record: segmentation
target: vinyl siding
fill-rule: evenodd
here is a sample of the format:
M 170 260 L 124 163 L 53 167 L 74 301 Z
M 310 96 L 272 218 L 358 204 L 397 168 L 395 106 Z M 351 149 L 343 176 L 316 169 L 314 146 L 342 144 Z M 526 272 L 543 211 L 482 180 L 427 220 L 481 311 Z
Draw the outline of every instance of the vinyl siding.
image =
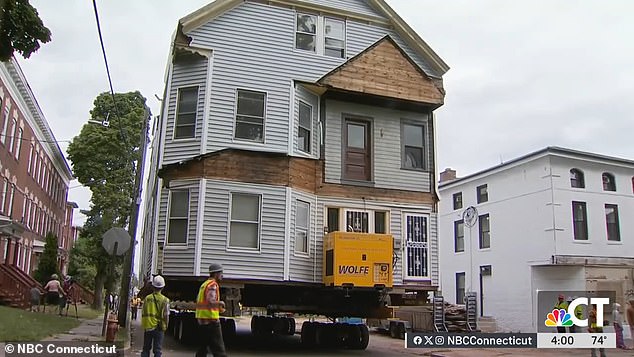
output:
M 196 229 L 199 188 L 198 181 L 174 181 L 170 182 L 170 188 L 174 190 L 189 189 L 189 209 L 187 244 L 171 244 L 167 243 L 169 206 L 169 189 L 162 189 L 160 202 L 158 226 L 158 241 L 164 243 L 163 258 L 163 274 L 168 275 L 192 276 L 194 272 L 194 268 L 193 264 L 195 255 Z
M 293 146 L 295 155 L 304 157 L 319 158 L 319 100 L 317 96 L 304 88 L 303 86 L 297 84 L 296 89 L 294 105 Z M 298 145 L 299 121 L 299 102 L 302 101 L 312 107 L 312 121 L 310 154 L 300 151 Z
M 257 150 L 288 152 L 289 118 L 295 117 L 290 115 L 292 80 L 315 81 L 343 63 L 344 59 L 329 57 L 294 49 L 295 19 L 295 11 L 290 9 L 249 2 L 248 1 L 187 34 L 193 38 L 192 45 L 213 48 L 213 71 L 211 89 L 210 114 L 207 151 L 214 151 L 228 147 L 247 148 Z M 265 127 L 265 140 L 263 144 L 233 139 L 235 118 L 236 88 L 267 92 Z M 385 28 L 347 21 L 347 54 L 350 58 L 391 32 Z M 345 1 L 336 1 L 342 5 Z
M 430 171 L 401 170 L 401 119 L 417 121 L 425 124 L 425 164 L 433 170 L 432 162 L 433 152 L 429 147 L 432 138 L 431 131 L 427 125 L 428 114 L 392 110 L 383 108 L 328 100 L 325 105 L 326 117 L 325 162 L 325 181 L 333 183 L 340 183 L 342 178 L 342 122 L 344 114 L 355 117 L 372 118 L 371 128 L 372 132 L 371 144 L 373 156 L 372 161 L 373 180 L 376 188 L 400 189 L 425 192 L 431 192 Z
M 290 257 L 290 281 L 315 282 L 321 282 L 321 276 L 316 274 L 317 265 L 321 265 L 321 261 L 317 261 L 315 234 L 317 230 L 323 231 L 323 227 L 317 219 L 317 214 L 318 208 L 316 196 L 298 191 L 292 191 L 291 214 L 291 221 Z M 308 235 L 309 239 L 309 255 L 295 252 L 296 222 L 297 206 L 298 200 L 306 202 L 310 204 L 309 221 L 310 223 Z
M 375 17 L 384 18 L 384 16 L 372 8 L 366 1 L 362 0 L 302 0 L 307 3 L 312 3 L 352 12 L 364 15 L 374 16 Z
M 173 66 L 166 125 L 163 163 L 167 164 L 180 161 L 200 154 L 200 145 L 203 129 L 203 119 L 206 88 L 208 59 L 201 57 L 195 61 L 183 62 L 176 62 Z M 186 87 L 198 86 L 198 97 L 195 136 L 194 138 L 180 139 L 174 139 L 174 134 L 179 88 L 188 88 Z
M 206 271 L 206 267 L 212 262 L 222 263 L 225 267 L 225 277 L 233 279 L 240 279 L 283 280 L 284 246 L 285 229 L 284 225 L 286 205 L 286 191 L 284 187 L 280 187 L 212 180 L 208 180 L 206 189 L 202 252 L 201 257 L 201 272 Z M 257 194 L 261 194 L 260 237 L 260 251 L 250 251 L 227 247 L 229 228 L 230 196 L 232 192 Z

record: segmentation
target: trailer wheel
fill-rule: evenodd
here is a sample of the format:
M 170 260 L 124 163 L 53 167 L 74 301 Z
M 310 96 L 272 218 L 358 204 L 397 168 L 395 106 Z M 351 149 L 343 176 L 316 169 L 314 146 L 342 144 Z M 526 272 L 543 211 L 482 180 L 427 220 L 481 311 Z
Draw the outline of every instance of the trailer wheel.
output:
M 274 334 L 281 335 L 286 335 L 290 329 L 290 326 L 289 319 L 285 317 L 273 317 L 272 320 L 272 329 Z
M 317 325 L 312 322 L 307 321 L 302 324 L 301 333 L 301 343 L 306 347 L 312 347 L 316 345 Z
M 399 322 L 397 326 L 397 337 L 402 340 L 406 339 L 405 338 L 406 330 L 405 325 L 403 322 Z
M 366 349 L 369 343 L 369 330 L 367 326 L 368 325 L 361 324 L 363 325 L 357 325 L 357 327 L 360 331 L 360 339 L 356 349 L 362 350 Z
M 350 349 L 357 349 L 360 344 L 361 338 L 361 332 L 357 325 L 348 325 L 346 326 L 347 332 L 347 337 L 346 341 L 345 346 L 346 347 Z
M 291 336 L 296 334 L 296 322 L 294 318 L 288 318 L 288 325 L 289 327 L 287 333 L 287 334 Z
M 393 338 L 397 338 L 397 323 L 394 321 L 390 321 L 389 325 L 389 329 L 390 337 Z
M 235 320 L 231 319 L 225 319 L 222 324 L 222 327 L 223 339 L 225 342 L 225 344 L 231 344 L 235 339 L 237 335 L 236 329 L 236 325 Z
M 260 325 L 259 321 L 261 317 L 262 316 L 257 315 L 253 315 L 251 319 L 251 333 L 253 334 L 257 334 L 259 329 L 259 325 Z

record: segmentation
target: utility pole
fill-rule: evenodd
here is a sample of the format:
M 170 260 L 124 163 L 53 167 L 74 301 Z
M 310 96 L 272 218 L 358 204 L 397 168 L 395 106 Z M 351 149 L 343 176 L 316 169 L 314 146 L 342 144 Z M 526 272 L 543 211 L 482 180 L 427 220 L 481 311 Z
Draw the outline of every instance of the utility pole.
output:
M 123 268 L 120 291 L 118 318 L 118 324 L 124 328 L 127 324 L 127 314 L 129 307 L 131 278 L 137 241 L 136 236 L 139 215 L 139 211 L 141 200 L 142 184 L 148 138 L 148 128 L 150 116 L 147 105 L 144 112 L 144 119 L 140 139 L 140 151 L 141 155 L 137 164 L 136 170 L 134 195 L 128 228 L 128 233 L 132 239 L 131 244 L 131 248 L 126 254 L 124 258 Z

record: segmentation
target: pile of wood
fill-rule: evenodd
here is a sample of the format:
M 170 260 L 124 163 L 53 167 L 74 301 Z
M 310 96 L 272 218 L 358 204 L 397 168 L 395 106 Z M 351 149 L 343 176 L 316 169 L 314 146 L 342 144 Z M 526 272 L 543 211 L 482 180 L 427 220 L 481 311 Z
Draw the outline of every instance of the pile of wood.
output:
M 467 332 L 469 331 L 467 327 L 466 309 L 465 305 L 458 305 L 452 304 L 445 302 L 445 323 L 449 332 Z

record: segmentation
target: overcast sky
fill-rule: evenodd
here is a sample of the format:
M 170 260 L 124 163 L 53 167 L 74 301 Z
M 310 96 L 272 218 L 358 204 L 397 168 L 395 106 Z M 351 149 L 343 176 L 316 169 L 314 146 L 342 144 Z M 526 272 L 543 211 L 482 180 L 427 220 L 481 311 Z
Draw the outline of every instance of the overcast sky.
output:
M 634 25 L 634 1 L 570 0 L 521 1 L 453 0 L 449 1 L 405 0 L 386 0 L 404 19 L 452 68 L 445 76 L 446 102 L 437 112 L 439 171 L 451 166 L 462 176 L 544 147 L 553 145 L 634 159 Z M 77 135 L 87 119 L 95 97 L 108 89 L 91 0 L 31 0 L 46 25 L 52 32 L 52 40 L 29 59 L 19 61 L 57 140 L 68 140 Z M 153 95 L 162 95 L 164 74 L 171 36 L 179 19 L 209 2 L 205 0 L 111 0 L 97 2 L 115 92 L 138 90 L 146 97 L 154 115 L 158 114 L 159 103 Z M 90 190 L 79 187 L 70 190 L 69 199 L 77 202 L 81 208 L 89 208 Z M 83 215 L 76 214 L 75 223 L 83 224 Z M 68 144 L 63 142 L 59 145 L 65 150 Z

